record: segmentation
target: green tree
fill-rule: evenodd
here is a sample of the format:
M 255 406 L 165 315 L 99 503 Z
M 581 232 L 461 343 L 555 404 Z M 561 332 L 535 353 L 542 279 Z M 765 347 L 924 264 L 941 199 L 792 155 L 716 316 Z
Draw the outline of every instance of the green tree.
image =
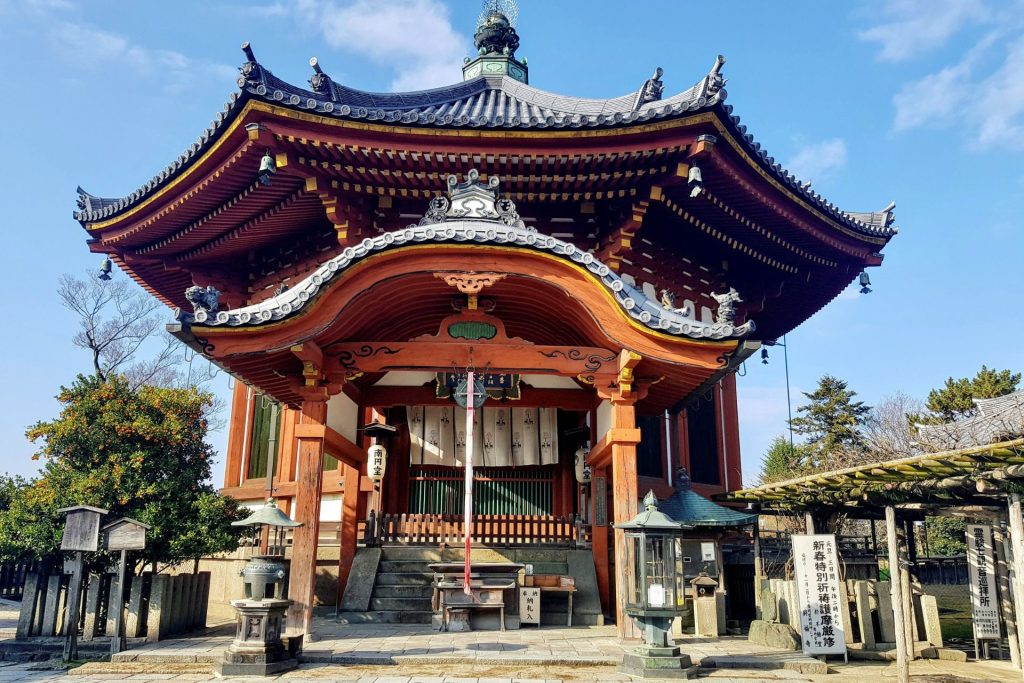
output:
M 973 401 L 977 399 L 996 398 L 1016 391 L 1022 377 L 1021 373 L 1013 373 L 1009 370 L 1000 370 L 990 369 L 983 365 L 973 378 L 948 378 L 942 388 L 930 391 L 927 398 L 926 407 L 935 419 L 942 422 L 948 422 L 958 419 L 975 415 L 976 411 Z
M 35 457 L 45 460 L 41 476 L 15 496 L 8 510 L 0 514 L 0 555 L 29 555 L 44 559 L 54 557 L 59 546 L 61 520 L 55 509 L 85 503 L 110 510 L 110 519 L 128 516 L 150 525 L 146 550 L 139 555 L 142 561 L 173 564 L 236 548 L 241 531 L 229 523 L 241 516 L 235 500 L 218 495 L 210 484 L 212 448 L 205 442 L 207 427 L 205 415 L 211 400 L 208 394 L 193 388 L 133 386 L 123 376 L 113 375 L 106 378 L 80 375 L 71 387 L 63 388 L 58 398 L 63 407 L 57 419 L 37 423 L 27 431 L 28 438 L 40 445 Z
M 762 459 L 761 471 L 759 475 L 759 484 L 767 484 L 800 476 L 805 473 L 810 460 L 810 455 L 806 446 L 802 444 L 791 444 L 787 438 L 780 435 L 773 440 Z
M 865 443 L 861 428 L 871 408 L 860 401 L 853 400 L 857 394 L 848 388 L 847 382 L 825 374 L 819 381 L 818 387 L 812 392 L 803 392 L 809 403 L 796 409 L 801 415 L 790 420 L 793 431 L 806 437 L 808 444 L 827 454 L 850 450 L 863 450 Z
M 965 534 L 966 530 L 966 523 L 964 519 L 959 517 L 927 517 L 925 523 L 927 538 L 927 550 L 931 556 L 950 556 L 961 555 L 966 552 Z

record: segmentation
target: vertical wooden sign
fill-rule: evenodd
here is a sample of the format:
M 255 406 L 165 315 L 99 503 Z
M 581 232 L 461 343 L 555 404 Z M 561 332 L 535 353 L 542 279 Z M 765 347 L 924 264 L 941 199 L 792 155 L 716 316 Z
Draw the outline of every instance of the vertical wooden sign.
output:
M 607 478 L 603 476 L 595 476 L 592 480 L 592 493 L 594 513 L 593 518 L 593 526 L 608 526 L 607 497 Z

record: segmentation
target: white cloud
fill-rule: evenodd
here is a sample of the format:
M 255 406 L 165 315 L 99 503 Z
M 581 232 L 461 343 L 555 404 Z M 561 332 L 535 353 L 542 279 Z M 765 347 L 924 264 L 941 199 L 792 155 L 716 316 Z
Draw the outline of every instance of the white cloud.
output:
M 861 40 L 880 43 L 879 59 L 893 62 L 902 61 L 942 46 L 958 31 L 970 25 L 991 20 L 993 15 L 982 0 L 886 0 L 882 13 L 890 20 L 858 33 Z
M 1024 37 L 1008 42 L 1001 40 L 1002 34 L 993 33 L 986 36 L 957 63 L 905 85 L 893 98 L 896 111 L 893 130 L 900 132 L 924 126 L 945 127 L 955 126 L 969 135 L 968 143 L 979 150 L 1000 146 L 1024 151 Z M 994 70 L 984 71 L 993 60 L 998 65 Z
M 783 166 L 800 178 L 806 180 L 819 180 L 828 176 L 845 165 L 847 160 L 847 150 L 845 142 L 839 138 L 835 138 L 805 145 Z
M 394 0 L 387 2 L 368 0 L 341 3 L 330 0 L 298 0 L 294 6 L 297 18 L 303 23 L 318 30 L 330 47 L 364 56 L 374 63 L 394 69 L 396 74 L 390 86 L 394 90 L 424 89 L 448 84 L 459 80 L 463 59 L 470 41 L 453 28 L 448 7 L 438 0 Z
M 226 80 L 232 78 L 237 71 L 232 67 L 192 59 L 179 52 L 151 48 L 132 43 L 129 39 L 119 34 L 77 23 L 65 21 L 56 23 L 49 29 L 48 38 L 53 48 L 65 61 L 79 69 L 95 69 L 121 66 L 142 75 L 158 77 L 161 89 L 165 92 L 182 90 L 199 77 L 208 77 Z

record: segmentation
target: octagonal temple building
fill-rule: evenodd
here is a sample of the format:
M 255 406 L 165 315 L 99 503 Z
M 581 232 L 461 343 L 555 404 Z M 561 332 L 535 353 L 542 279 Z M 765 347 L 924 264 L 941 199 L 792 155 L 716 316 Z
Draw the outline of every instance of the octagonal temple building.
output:
M 642 494 L 672 495 L 674 470 L 685 467 L 696 493 L 706 496 L 742 488 L 735 372 L 745 359 L 805 321 L 873 265 L 895 232 L 893 206 L 874 212 L 842 211 L 779 165 L 756 141 L 727 102 L 722 56 L 679 93 L 669 94 L 662 69 L 638 73 L 635 90 L 611 99 L 586 99 L 534 89 L 512 24 L 502 15 L 483 18 L 461 80 L 446 87 L 403 93 L 372 93 L 344 86 L 314 59 L 308 81 L 279 79 L 246 43 L 237 89 L 209 126 L 179 156 L 126 197 L 107 198 L 79 190 L 76 214 L 93 252 L 107 256 L 167 308 L 173 334 L 235 378 L 222 492 L 255 506 L 271 495 L 299 523 L 290 542 L 289 631 L 310 633 L 314 605 L 336 605 L 346 621 L 430 621 L 431 593 L 396 592 L 397 576 L 420 573 L 431 560 L 461 561 L 467 460 L 473 458 L 471 538 L 474 556 L 531 565 L 536 574 L 574 578 L 574 623 L 616 621 L 623 636 L 630 632 L 616 592 L 629 562 L 615 524 L 635 517 Z M 470 424 L 459 395 L 471 370 L 484 400 Z M 388 450 L 383 474 L 366 452 L 374 439 Z M 565 619 L 564 602 L 544 599 L 548 618 Z

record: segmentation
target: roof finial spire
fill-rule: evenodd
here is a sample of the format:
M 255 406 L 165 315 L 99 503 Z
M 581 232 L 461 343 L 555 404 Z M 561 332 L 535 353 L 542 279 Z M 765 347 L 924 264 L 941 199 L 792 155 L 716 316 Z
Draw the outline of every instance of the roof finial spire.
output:
M 509 76 L 525 83 L 528 82 L 526 63 L 526 59 L 518 60 L 515 55 L 520 43 L 515 27 L 519 12 L 516 0 L 483 0 L 483 7 L 478 19 L 473 41 L 479 53 L 475 59 L 467 59 L 463 70 L 466 80 L 482 76 Z

